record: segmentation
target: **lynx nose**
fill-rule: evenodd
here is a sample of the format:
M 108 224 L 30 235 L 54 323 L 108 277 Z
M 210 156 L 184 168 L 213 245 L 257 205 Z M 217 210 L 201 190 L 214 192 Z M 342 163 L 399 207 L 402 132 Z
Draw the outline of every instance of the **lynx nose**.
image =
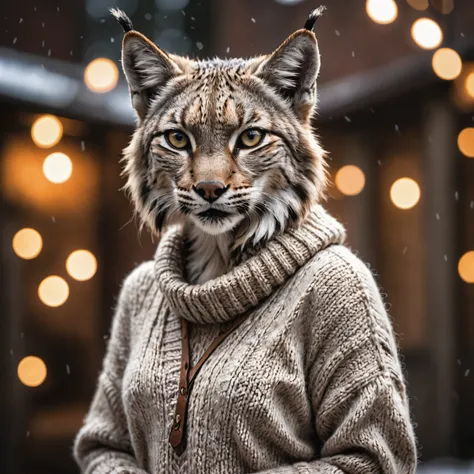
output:
M 229 187 L 229 185 L 225 186 L 223 183 L 216 181 L 201 181 L 195 186 L 193 186 L 194 191 L 202 197 L 207 201 L 211 203 L 219 198 Z

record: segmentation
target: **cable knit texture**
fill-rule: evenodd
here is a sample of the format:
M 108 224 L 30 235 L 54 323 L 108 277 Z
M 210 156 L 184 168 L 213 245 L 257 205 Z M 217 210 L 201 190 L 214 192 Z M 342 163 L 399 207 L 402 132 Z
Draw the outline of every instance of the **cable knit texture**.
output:
M 344 228 L 318 205 L 301 226 L 273 239 L 258 253 L 225 275 L 201 285 L 188 285 L 183 275 L 183 249 L 186 236 L 181 228 L 169 229 L 159 243 L 154 262 L 146 262 L 134 270 L 124 282 L 114 318 L 106 355 L 92 404 L 75 442 L 74 455 L 83 472 L 89 474 L 233 474 L 250 473 L 273 474 L 325 474 L 414 473 L 416 465 L 416 451 L 405 386 L 391 325 L 371 272 L 344 244 Z M 186 451 L 179 457 L 168 443 L 178 392 L 181 351 L 180 317 L 190 321 L 191 363 L 195 364 L 216 335 L 244 312 L 248 312 L 246 319 L 217 349 L 205 363 L 198 374 L 189 400 Z

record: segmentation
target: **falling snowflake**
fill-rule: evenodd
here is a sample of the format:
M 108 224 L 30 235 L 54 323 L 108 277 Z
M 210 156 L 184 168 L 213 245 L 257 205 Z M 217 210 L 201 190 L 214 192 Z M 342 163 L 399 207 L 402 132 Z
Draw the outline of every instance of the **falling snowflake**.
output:
M 105 23 L 105 19 L 101 19 L 100 22 L 100 23 L 104 24 L 102 23 Z
M 229 53 L 230 51 L 230 47 L 227 47 L 226 52 Z
M 49 49 L 48 52 L 48 56 L 51 56 L 51 49 Z
M 202 50 L 204 46 L 203 47 L 203 43 L 199 42 L 196 42 L 196 45 L 199 50 Z
M 16 36 L 13 40 L 13 44 L 16 44 L 17 40 L 17 38 Z
M 405 246 L 403 250 L 403 255 L 405 255 L 407 250 L 407 246 Z
M 335 32 L 336 35 L 339 36 L 340 36 L 340 31 L 336 29 Z
M 186 17 L 186 14 L 184 10 L 181 10 L 181 11 L 184 17 L 185 15 Z
M 457 190 L 455 193 L 455 199 L 457 202 L 459 198 L 459 194 Z
M 55 223 L 56 223 L 55 217 L 53 215 L 52 217 L 52 222 Z
M 469 374 L 470 373 L 470 369 L 467 369 L 464 374 L 464 375 L 466 378 Z
M 20 18 L 19 21 L 20 25 L 23 21 L 23 18 Z
M 355 51 L 352 51 L 352 57 L 355 57 Z
M 85 150 L 85 142 L 83 141 L 81 141 L 81 151 L 84 152 Z
M 113 42 L 115 41 L 113 37 L 111 37 L 110 40 L 111 43 L 115 43 Z
M 396 123 L 394 127 L 396 132 L 399 133 L 400 133 L 399 127 Z
M 440 220 L 440 216 L 439 213 L 436 213 L 436 219 L 439 220 Z
M 254 19 L 252 16 L 251 21 L 254 23 L 256 23 L 255 17 Z
M 66 365 L 66 371 L 69 376 L 70 374 L 70 367 L 67 363 Z
M 146 13 L 144 16 L 147 21 L 148 19 L 148 21 L 152 19 L 152 15 L 150 13 Z
M 345 120 L 349 123 L 350 123 L 353 121 L 349 118 L 351 117 L 345 116 L 344 115 Z
M 191 17 L 193 16 L 190 17 L 191 21 L 195 21 L 195 17 Z
M 446 263 L 448 260 L 448 259 L 447 255 L 444 255 L 444 259 Z

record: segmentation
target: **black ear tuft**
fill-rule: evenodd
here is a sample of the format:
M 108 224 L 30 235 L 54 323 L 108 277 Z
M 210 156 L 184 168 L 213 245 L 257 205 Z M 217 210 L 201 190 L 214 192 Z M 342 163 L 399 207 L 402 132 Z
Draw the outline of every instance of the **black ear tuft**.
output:
M 121 10 L 116 8 L 112 8 L 111 7 L 110 12 L 115 18 L 122 27 L 125 33 L 126 33 L 133 30 L 133 25 L 129 17 Z
M 321 5 L 310 13 L 304 25 L 304 29 L 306 29 L 312 31 L 316 22 L 316 20 L 327 10 L 326 6 L 322 5 Z

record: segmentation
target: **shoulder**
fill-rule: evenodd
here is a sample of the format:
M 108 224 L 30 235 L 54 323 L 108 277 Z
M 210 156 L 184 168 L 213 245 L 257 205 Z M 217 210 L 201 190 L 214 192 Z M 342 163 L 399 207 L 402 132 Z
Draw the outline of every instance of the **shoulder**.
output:
M 373 363 L 376 371 L 380 370 L 400 374 L 397 359 L 397 347 L 390 318 L 387 313 L 379 288 L 369 267 L 347 247 L 338 245 L 329 247 L 322 251 L 313 271 L 314 278 L 311 290 L 308 292 L 305 304 L 306 317 L 311 321 L 313 340 L 324 346 L 330 345 L 342 353 L 349 353 L 356 348 L 360 348 L 360 352 L 367 360 L 367 367 Z
M 366 303 L 374 303 L 373 298 L 382 299 L 372 271 L 366 263 L 365 263 L 347 247 L 342 245 L 333 245 L 323 250 L 315 257 L 311 263 L 312 283 L 308 296 L 320 298 L 323 303 L 329 298 L 334 298 L 336 295 L 338 299 L 343 300 L 346 298 L 352 301 L 356 299 L 361 301 L 366 300 Z
M 151 260 L 139 264 L 124 278 L 119 297 L 119 304 L 121 304 L 129 307 L 137 304 L 144 299 L 156 282 L 154 271 L 154 262 Z

